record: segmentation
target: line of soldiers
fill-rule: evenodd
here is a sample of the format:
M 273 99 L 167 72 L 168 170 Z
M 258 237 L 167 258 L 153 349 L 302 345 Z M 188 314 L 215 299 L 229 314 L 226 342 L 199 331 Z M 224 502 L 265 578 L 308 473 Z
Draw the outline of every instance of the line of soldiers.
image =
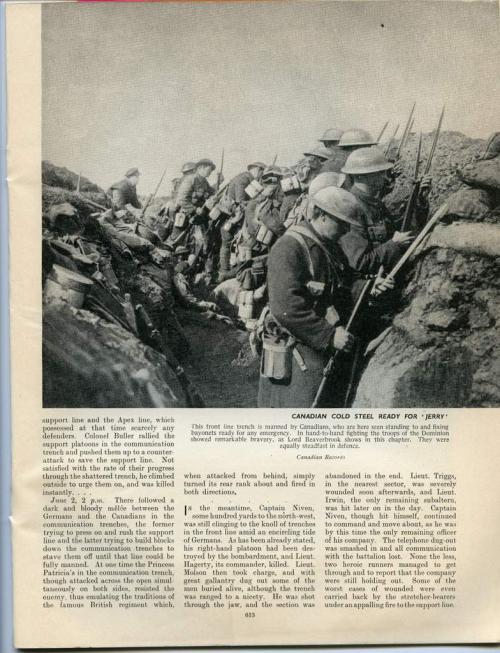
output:
M 238 279 L 240 291 L 238 295 L 239 315 L 251 332 L 253 345 L 258 338 L 263 350 L 258 404 L 262 406 L 310 406 L 315 395 L 328 357 L 334 352 L 349 354 L 355 349 L 358 353 L 381 328 L 395 282 L 378 278 L 371 297 L 380 296 L 371 318 L 357 328 L 357 339 L 345 329 L 347 317 L 365 280 L 393 266 L 413 240 L 416 231 L 399 230 L 401 215 L 392 216 L 383 202 L 402 170 L 400 163 L 389 160 L 368 132 L 361 129 L 348 130 L 328 129 L 315 146 L 303 152 L 303 156 L 291 169 L 255 161 L 221 188 L 223 179 L 219 173 L 213 187 L 207 179 L 217 167 L 210 159 L 186 163 L 182 168 L 182 177 L 174 180 L 174 193 L 157 217 L 156 227 L 166 246 L 174 252 L 180 247 L 187 251 L 190 274 L 201 273 L 222 285 L 229 279 Z M 345 356 L 344 367 L 339 363 L 331 387 L 324 391 L 321 403 L 327 405 L 343 405 L 346 401 L 346 386 L 356 382 L 349 356 Z M 415 230 L 425 224 L 429 211 L 428 198 L 431 181 L 427 174 L 421 181 L 414 219 Z
M 173 195 L 157 214 L 147 217 L 136 192 L 141 173 L 134 167 L 108 190 L 111 208 L 95 216 L 99 234 L 88 238 L 81 228 L 72 233 L 55 229 L 47 240 L 47 262 L 54 262 L 55 240 L 76 249 L 91 261 L 89 270 L 100 286 L 121 297 L 130 296 L 133 305 L 145 307 L 151 324 L 144 340 L 155 345 L 153 334 L 160 337 L 160 343 L 180 358 L 189 348 L 176 315 L 177 303 L 220 317 L 216 304 L 198 300 L 191 287 L 202 276 L 210 288 L 238 284 L 238 315 L 251 334 L 251 344 L 263 349 L 258 406 L 309 407 L 313 402 L 326 362 L 333 351 L 347 355 L 337 366 L 334 382 L 322 394 L 321 405 L 343 406 L 347 382 L 355 383 L 348 355 L 378 332 L 387 303 L 378 299 L 379 308 L 355 335 L 345 328 L 347 318 L 363 282 L 383 268 L 390 269 L 413 240 L 414 232 L 398 230 L 399 216 L 391 215 L 381 199 L 393 186 L 402 166 L 389 160 L 367 131 L 328 129 L 318 144 L 303 152 L 303 157 L 290 169 L 255 161 L 225 185 L 221 170 L 212 186 L 208 180 L 217 167 L 209 158 L 183 164 L 180 177 L 173 180 Z M 427 217 L 430 177 L 425 177 L 421 183 L 414 226 L 424 224 Z M 390 296 L 395 282 L 378 277 L 371 297 Z M 60 217 L 56 209 L 52 216 L 53 226 Z M 95 305 L 104 304 L 101 296 Z

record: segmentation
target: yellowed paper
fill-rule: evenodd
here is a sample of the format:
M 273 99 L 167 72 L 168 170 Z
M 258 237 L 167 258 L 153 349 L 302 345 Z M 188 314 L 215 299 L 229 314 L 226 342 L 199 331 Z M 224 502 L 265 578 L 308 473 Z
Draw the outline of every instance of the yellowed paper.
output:
M 497 409 L 230 409 L 42 409 L 41 248 L 41 9 L 38 4 L 7 6 L 8 141 L 11 269 L 11 325 L 13 441 L 13 520 L 15 639 L 20 648 L 353 644 L 490 643 L 499 640 L 500 572 L 497 550 L 500 537 Z M 373 512 L 376 498 L 395 524 L 394 505 L 386 500 L 396 488 L 412 491 L 415 503 L 399 504 L 413 535 L 402 535 L 400 526 L 376 526 L 384 512 Z M 74 541 L 68 527 L 51 527 L 71 505 L 89 516 L 85 541 Z M 147 569 L 173 561 L 172 575 L 147 576 L 151 584 L 143 591 L 133 579 L 130 592 L 119 570 Z M 130 538 L 123 568 L 115 550 L 96 567 L 98 550 L 90 544 L 97 530 L 101 539 L 109 532 L 108 548 Z M 99 473 L 111 475 L 110 486 L 86 482 L 84 474 L 92 474 L 84 448 L 111 448 L 116 441 L 116 462 L 109 452 L 93 456 Z M 157 501 L 162 518 L 126 518 L 142 497 L 144 507 Z M 165 558 L 156 557 L 153 539 L 162 530 L 173 534 L 174 544 L 159 543 Z M 51 475 L 61 465 L 63 484 L 51 488 L 43 474 L 43 464 Z M 420 560 L 422 573 L 414 582 L 399 571 Z M 365 570 L 357 593 L 346 580 L 361 568 Z M 356 504 L 344 490 L 351 490 L 369 517 L 354 516 Z M 122 444 L 128 435 L 146 453 L 138 453 Z M 41 453 L 48 441 L 54 442 L 54 462 Z M 139 433 L 155 433 L 154 446 L 140 439 Z M 205 590 L 185 573 L 194 568 Z M 68 436 L 60 443 L 50 421 Z M 101 511 L 110 514 L 108 526 L 102 527 Z M 456 506 L 456 517 L 446 517 L 449 506 Z M 350 519 L 338 521 L 344 505 Z M 411 538 L 423 537 L 422 552 Z M 429 496 L 440 509 L 434 518 Z M 377 583 L 369 583 L 368 561 Z M 115 436 L 110 424 L 123 425 Z M 165 589 L 156 592 L 152 577 Z M 113 600 L 103 597 L 105 583 Z M 106 431 L 93 431 L 92 420 Z M 385 433 L 379 442 L 376 427 Z M 281 533 L 271 540 L 270 529 Z M 166 519 L 171 504 L 174 518 Z M 427 584 L 433 598 L 425 598 Z M 406 582 L 414 589 L 401 591 Z

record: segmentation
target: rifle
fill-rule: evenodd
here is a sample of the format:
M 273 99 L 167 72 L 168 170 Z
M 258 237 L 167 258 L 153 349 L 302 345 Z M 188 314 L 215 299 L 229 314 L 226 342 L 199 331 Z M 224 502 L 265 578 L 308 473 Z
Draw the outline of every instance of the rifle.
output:
M 428 222 L 427 222 L 413 242 L 392 269 L 387 276 L 387 278 L 394 278 L 399 271 L 410 257 L 413 254 L 423 241 L 427 235 L 437 223 L 446 213 L 448 209 L 447 203 L 444 203 L 436 212 Z
M 377 144 L 379 144 L 382 137 L 389 123 L 389 121 L 387 121 L 384 125 L 379 134 L 377 138 Z
M 398 123 L 384 151 L 386 158 L 389 154 L 390 150 L 391 149 L 395 138 L 399 129 L 400 125 L 399 123 Z
M 422 132 L 420 132 L 417 150 L 413 179 L 413 188 L 406 206 L 404 216 L 402 222 L 401 231 L 404 232 L 408 230 L 413 217 L 418 197 L 420 191 L 421 181 L 418 177 L 418 173 L 420 161 L 422 138 Z
M 78 195 L 80 192 L 81 174 L 81 173 L 82 172 L 79 172 L 77 181 L 76 192 Z
M 90 205 L 102 211 L 108 211 L 109 209 L 95 202 L 84 196 L 79 192 L 77 194 L 80 199 Z
M 276 164 L 278 156 L 278 153 L 276 153 L 272 163 L 271 166 L 272 167 L 274 167 Z
M 411 130 L 413 117 L 416 104 L 416 102 L 414 102 L 409 116 L 400 142 L 398 148 L 396 155 L 396 159 L 399 159 L 407 138 Z
M 435 133 L 434 138 L 429 155 L 426 166 L 424 170 L 424 175 L 429 173 L 432 162 L 439 137 L 445 110 L 445 105 L 442 110 Z
M 92 206 L 104 212 L 111 210 L 93 201 L 79 193 L 78 196 L 81 200 Z M 150 227 L 139 218 L 136 218 L 136 222 L 140 224 L 148 229 L 154 233 L 155 233 Z
M 346 325 L 345 328 L 348 332 L 354 323 L 358 318 L 362 311 L 370 294 L 372 288 L 375 282 L 375 278 L 371 278 L 366 281 L 357 300 Z M 331 356 L 323 370 L 322 379 L 315 396 L 312 406 L 312 408 L 317 408 L 321 399 L 326 384 L 328 380 L 333 373 L 338 356 L 340 352 L 337 350 Z
M 402 224 L 402 232 L 408 229 L 413 218 L 413 216 L 420 189 L 422 178 L 418 179 L 418 169 L 421 150 L 422 134 L 420 133 L 419 141 L 418 145 L 414 176 L 414 186 L 407 204 Z M 443 107 L 434 136 L 433 142 L 430 150 L 424 170 L 423 175 L 427 175 L 429 173 L 439 137 L 443 120 L 445 107 Z
M 221 198 L 224 192 L 227 188 L 230 182 L 231 181 L 228 181 L 220 187 L 212 197 L 217 199 L 217 200 Z
M 167 170 L 166 167 L 161 177 L 153 194 L 149 196 L 149 198 L 145 204 L 139 217 L 139 221 L 141 221 L 144 216 L 147 209 L 150 204 L 156 196 L 157 193 L 163 180 Z
M 221 177 L 222 177 L 224 161 L 224 147 L 222 150 L 220 168 L 217 176 L 216 191 L 219 191 Z
M 148 336 L 161 350 L 168 364 L 174 372 L 180 384 L 186 395 L 190 407 L 205 407 L 204 401 L 199 393 L 189 380 L 184 370 L 168 345 L 165 338 L 154 326 L 146 310 L 141 304 L 136 304 L 136 310 L 147 330 Z

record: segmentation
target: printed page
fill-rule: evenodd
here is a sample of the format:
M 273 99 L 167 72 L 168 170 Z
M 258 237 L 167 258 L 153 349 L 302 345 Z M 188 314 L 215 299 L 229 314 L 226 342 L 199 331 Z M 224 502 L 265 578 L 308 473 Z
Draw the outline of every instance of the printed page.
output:
M 494 102 L 488 94 L 475 106 L 468 95 L 494 77 L 480 44 L 461 28 L 473 21 L 493 52 L 498 9 L 477 3 L 426 4 L 413 8 L 404 3 L 308 3 L 252 3 L 110 6 L 20 4 L 7 6 L 8 133 L 13 441 L 13 518 L 15 645 L 22 648 L 274 645 L 491 643 L 499 641 L 498 461 L 498 245 L 497 144 Z M 326 302 L 326 253 L 315 231 L 347 221 L 313 195 L 319 164 L 331 166 L 328 190 L 354 207 L 357 172 L 339 172 L 356 163 L 355 136 L 389 169 L 403 168 L 384 200 L 386 207 L 410 209 L 414 232 L 424 211 L 427 236 L 385 249 L 406 257 L 395 307 L 377 303 L 379 294 L 396 291 L 391 282 L 367 273 L 363 286 L 377 320 L 356 330 L 343 310 L 337 293 Z M 336 36 L 335 63 L 310 64 L 307 37 L 325 44 L 325 24 L 357 25 L 359 39 Z M 392 77 L 394 92 L 375 108 L 362 95 L 391 60 L 400 73 L 415 72 L 412 83 Z M 432 16 L 436 27 L 450 25 L 450 39 L 420 52 L 427 70 L 412 62 L 409 29 L 422 40 Z M 449 82 L 437 93 L 432 81 L 447 78 L 448 46 L 470 59 L 455 61 L 464 97 Z M 348 57 L 361 43 L 374 68 L 359 74 L 367 88 L 360 89 Z M 331 141 L 337 120 L 348 144 L 336 151 L 342 162 L 318 149 Z M 285 345 L 277 324 L 258 320 L 267 302 L 288 326 Z M 249 211 L 255 199 L 259 235 L 248 246 Z M 283 25 L 283 43 L 264 44 L 278 18 Z M 343 250 L 351 256 L 360 244 L 347 237 Z M 327 71 L 338 85 L 338 96 L 326 85 Z M 314 328 L 303 329 L 304 305 Z M 415 181 L 425 190 L 411 201 Z M 296 294 L 306 299 L 294 315 Z M 415 151 L 423 155 L 415 173 Z

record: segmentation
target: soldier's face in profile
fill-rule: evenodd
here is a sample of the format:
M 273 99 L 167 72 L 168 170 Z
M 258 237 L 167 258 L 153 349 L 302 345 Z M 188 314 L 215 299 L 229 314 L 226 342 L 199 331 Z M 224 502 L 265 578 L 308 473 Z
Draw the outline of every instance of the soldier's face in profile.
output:
M 139 180 L 139 176 L 137 175 L 132 175 L 134 176 L 130 176 L 129 179 L 130 183 L 134 186 L 137 186 Z
M 328 240 L 335 241 L 345 234 L 349 231 L 349 225 L 345 222 L 332 217 L 322 212 L 314 221 L 313 225 L 320 235 Z
M 213 169 L 212 167 L 208 165 L 204 165 L 197 168 L 197 173 L 201 176 L 205 178 L 209 177 Z
M 386 172 L 384 182 L 380 192 L 381 195 L 386 195 L 392 192 L 394 188 L 397 177 L 393 172 L 394 171 L 390 170 Z
M 321 164 L 321 159 L 315 156 L 311 155 L 307 155 L 306 160 L 312 170 L 315 170 L 319 168 Z
M 366 175 L 366 180 L 369 186 L 373 192 L 377 193 L 383 190 L 387 183 L 389 183 L 389 179 L 386 171 L 378 172 Z

